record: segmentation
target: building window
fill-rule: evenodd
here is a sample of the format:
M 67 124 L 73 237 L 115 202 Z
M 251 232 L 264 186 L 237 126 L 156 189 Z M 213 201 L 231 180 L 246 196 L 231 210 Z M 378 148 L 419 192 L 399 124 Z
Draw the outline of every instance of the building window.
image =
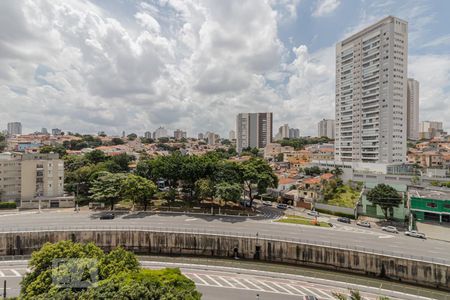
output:
M 437 207 L 436 203 L 430 202 L 426 204 L 428 207 L 435 208 Z

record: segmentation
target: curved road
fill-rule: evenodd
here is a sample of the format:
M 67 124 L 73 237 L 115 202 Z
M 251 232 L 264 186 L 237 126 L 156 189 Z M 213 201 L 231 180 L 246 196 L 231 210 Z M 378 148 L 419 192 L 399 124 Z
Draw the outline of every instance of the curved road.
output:
M 40 214 L 35 211 L 13 213 L 0 215 L 0 232 L 15 231 L 82 227 L 83 228 L 145 228 L 157 230 L 204 231 L 215 233 L 241 234 L 278 239 L 297 240 L 304 242 L 311 242 L 348 248 L 383 253 L 388 255 L 411 256 L 418 259 L 450 264 L 450 258 L 449 243 L 435 240 L 423 240 L 404 236 L 403 234 L 389 234 L 376 229 L 367 229 L 349 225 L 337 225 L 333 228 L 323 228 L 311 226 L 278 223 L 271 220 L 259 217 L 255 218 L 224 216 L 198 215 L 168 214 L 156 214 L 147 212 L 133 213 L 122 213 L 112 220 L 100 220 L 99 216 L 104 213 L 82 211 L 77 213 L 70 210 L 43 210 Z
M 191 264 L 148 261 L 141 261 L 142 268 L 157 269 L 168 267 L 177 267 L 196 284 L 197 288 L 203 295 L 202 299 L 227 300 L 231 298 L 239 299 L 284 300 L 299 299 L 300 296 L 315 296 L 319 299 L 324 300 L 335 299 L 331 293 L 336 292 L 348 294 L 348 288 L 358 289 L 366 300 L 375 300 L 381 295 L 388 296 L 392 299 L 419 300 L 428 300 L 429 298 L 376 288 L 338 282 L 329 280 L 312 278 L 303 276 L 280 273 L 275 273 L 244 269 Z M 17 296 L 20 292 L 20 281 L 27 271 L 28 261 L 5 261 L 0 263 L 0 281 L 7 280 L 7 297 Z M 3 292 L 3 285 L 0 289 Z

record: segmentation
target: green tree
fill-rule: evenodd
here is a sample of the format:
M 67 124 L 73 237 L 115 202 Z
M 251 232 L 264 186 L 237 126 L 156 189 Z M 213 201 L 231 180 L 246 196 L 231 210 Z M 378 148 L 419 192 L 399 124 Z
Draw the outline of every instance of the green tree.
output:
M 29 300 L 60 299 L 71 300 L 80 299 L 84 300 L 101 299 L 127 299 L 131 300 L 146 299 L 168 299 L 179 300 L 186 299 L 195 300 L 200 299 L 201 294 L 196 291 L 194 282 L 187 278 L 177 269 L 145 270 L 140 267 L 135 255 L 121 248 L 117 248 L 107 254 L 92 243 L 85 244 L 62 241 L 54 244 L 47 243 L 38 251 L 33 252 L 29 265 L 31 271 L 24 278 L 21 283 L 21 290 L 20 299 Z M 64 280 L 78 276 L 77 280 L 91 284 L 84 287 L 72 287 L 62 288 L 57 285 L 57 279 Z M 97 269 L 97 276 L 92 277 L 93 273 Z M 54 263 L 60 261 L 64 257 L 64 263 Z
M 169 137 L 162 137 L 158 139 L 158 142 L 161 143 L 168 143 L 170 141 Z
M 254 196 L 258 196 L 266 192 L 267 188 L 272 187 L 277 187 L 278 183 L 278 178 L 274 173 L 272 169 L 265 160 L 258 158 L 253 157 L 246 161 L 241 164 L 242 172 L 242 177 L 245 191 L 249 198 L 250 202 L 250 206 L 253 204 Z M 257 194 L 253 195 L 255 191 Z
M 338 300 L 360 300 L 364 299 L 358 290 L 353 290 L 351 289 L 349 290 L 350 294 L 348 297 L 346 294 L 338 292 L 333 292 L 332 295 Z M 380 300 L 389 300 L 390 298 L 385 296 L 381 296 L 377 299 Z
M 64 168 L 66 172 L 71 172 L 76 170 L 80 168 L 89 164 L 89 162 L 84 156 L 80 155 L 81 156 L 75 155 L 65 155 L 67 156 L 63 157 L 64 161 Z
M 343 174 L 343 171 L 341 167 L 337 166 L 336 165 L 335 169 L 334 169 L 330 172 L 338 178 Z
M 138 134 L 132 133 L 128 135 L 127 134 L 127 139 L 131 141 L 135 140 L 138 136 L 136 135 Z
M 53 282 L 52 277 L 53 274 L 57 274 L 62 277 L 63 273 L 67 274 L 68 272 L 64 267 L 53 271 L 56 272 L 52 274 L 52 268 L 55 261 L 62 258 L 66 259 L 85 258 L 90 258 L 100 260 L 104 255 L 103 251 L 91 243 L 86 244 L 74 243 L 70 241 L 62 241 L 55 244 L 47 243 L 38 251 L 33 252 L 29 265 L 32 271 L 25 276 L 21 283 L 21 299 L 38 299 L 40 295 L 44 295 L 53 289 L 57 289 Z M 82 281 L 90 281 L 89 274 L 83 274 Z M 81 260 L 79 263 L 83 263 Z M 43 296 L 41 299 L 45 299 Z
M 150 144 L 154 143 L 154 140 L 152 138 L 140 137 L 141 142 L 144 144 Z
M 383 211 L 386 219 L 388 218 L 388 211 L 394 207 L 398 207 L 398 206 L 402 201 L 402 196 L 392 187 L 388 185 L 384 184 L 379 184 L 369 191 L 367 195 L 367 200 L 375 205 L 379 205 Z
M 144 207 L 145 212 L 149 203 L 150 203 L 153 196 L 156 193 L 157 189 L 156 185 L 151 181 L 147 179 L 137 175 L 132 174 L 128 174 L 127 178 L 123 182 L 122 191 L 124 196 L 132 200 L 133 206 L 138 203 L 145 206 Z
M 90 195 L 90 189 L 94 180 L 97 178 L 97 173 L 107 171 L 104 165 L 101 163 L 96 165 L 90 164 L 85 165 L 78 168 L 73 171 L 67 171 L 65 178 L 65 190 L 70 193 L 75 193 L 77 196 L 82 198 Z
M 119 247 L 105 255 L 103 255 L 100 259 L 98 267 L 98 271 L 100 279 L 104 279 L 121 272 L 133 271 L 137 271 L 139 268 L 139 263 L 137 259 L 133 253 L 127 251 L 120 247 Z
M 86 293 L 81 295 L 80 299 L 127 299 L 131 300 L 146 299 L 200 300 L 201 295 L 196 289 L 194 282 L 182 275 L 179 269 L 146 270 L 142 269 L 137 272 L 129 273 L 119 273 L 105 280 L 101 281 L 96 285 L 86 291 Z
M 103 151 L 95 149 L 89 152 L 84 155 L 85 157 L 90 163 L 95 164 L 106 161 L 107 159 L 107 158 Z
M 111 210 L 113 210 L 116 203 L 121 199 L 122 195 L 123 182 L 126 178 L 126 174 L 121 173 L 117 173 L 101 172 L 96 180 L 92 182 L 92 187 L 90 188 L 91 198 L 95 201 L 106 203 L 110 205 Z
M 284 154 L 283 153 L 279 153 L 278 155 L 277 153 L 276 160 L 278 162 L 282 162 L 284 159 Z
M 153 164 L 151 159 L 146 159 L 142 160 L 139 160 L 137 164 L 136 170 L 136 174 L 142 177 L 152 180 L 156 180 L 157 178 L 154 177 L 152 171 L 152 164 Z
M 198 179 L 195 183 L 195 192 L 196 196 L 200 199 L 204 199 L 213 198 L 215 194 L 215 190 L 214 183 L 209 179 Z
M 121 153 L 121 154 L 114 156 L 113 156 L 109 159 L 118 166 L 119 166 L 119 172 L 129 172 L 129 163 L 133 161 L 134 159 L 134 157 L 125 153 Z
M 314 166 L 312 167 L 305 167 L 303 170 L 304 174 L 310 176 L 316 176 L 322 174 L 322 172 L 318 166 Z
M 49 146 L 42 146 L 39 150 L 40 153 L 49 153 L 53 152 L 54 153 L 58 153 L 59 157 L 62 158 L 67 154 L 67 152 L 65 148 L 61 145 L 53 146 Z
M 124 141 L 120 138 L 116 137 L 111 139 L 111 144 L 114 145 L 120 145 L 124 144 Z
M 220 199 L 226 201 L 230 201 L 237 202 L 241 199 L 243 188 L 242 190 L 242 185 L 241 185 L 237 183 L 231 183 L 223 182 L 216 185 L 216 197 Z

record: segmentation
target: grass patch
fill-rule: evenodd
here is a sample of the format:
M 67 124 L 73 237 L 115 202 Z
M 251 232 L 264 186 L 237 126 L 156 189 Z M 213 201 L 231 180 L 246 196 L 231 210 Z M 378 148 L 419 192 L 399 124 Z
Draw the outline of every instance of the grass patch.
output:
M 338 187 L 332 198 L 327 201 L 327 204 L 332 205 L 343 207 L 354 208 L 356 204 L 358 201 L 360 192 L 351 188 L 351 187 L 347 185 L 343 185 L 345 186 Z
M 277 222 L 283 223 L 298 224 L 314 226 L 326 227 L 330 227 L 330 225 L 328 223 L 324 222 L 317 222 L 317 224 L 315 224 L 313 219 L 309 219 L 297 216 L 290 216 L 283 218 L 276 221 Z

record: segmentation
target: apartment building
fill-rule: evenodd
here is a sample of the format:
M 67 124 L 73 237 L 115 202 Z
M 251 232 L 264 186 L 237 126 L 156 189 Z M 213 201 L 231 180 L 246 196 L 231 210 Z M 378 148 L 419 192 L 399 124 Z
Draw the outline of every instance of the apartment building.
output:
M 7 123 L 7 132 L 8 136 L 18 135 L 22 134 L 22 124 L 19 122 L 9 122 L 11 123 Z
M 168 137 L 168 135 L 167 131 L 164 127 L 160 127 L 154 131 L 153 136 L 154 139 L 157 140 L 160 138 Z
M 318 124 L 318 137 L 327 137 L 330 139 L 334 139 L 335 137 L 335 120 L 331 119 L 322 119 Z
M 2 190 L 0 201 L 15 201 L 21 207 L 26 208 L 49 207 L 73 207 L 73 197 L 64 197 L 64 163 L 56 153 L 43 154 L 35 153 L 25 153 L 27 154 L 5 152 L 0 154 L 0 189 Z
M 443 129 L 443 124 L 442 122 L 434 121 L 424 121 L 420 123 L 419 130 L 419 138 L 422 139 L 433 139 L 433 138 L 438 136 L 445 135 L 446 134 Z
M 407 85 L 407 138 L 410 140 L 419 140 L 419 83 L 416 79 L 408 78 Z
M 300 136 L 300 130 L 297 128 L 289 128 L 289 138 L 291 139 L 295 138 L 299 138 Z
M 185 140 L 187 137 L 187 132 L 179 129 L 178 129 L 174 131 L 174 139 L 176 140 L 180 140 L 184 138 Z
M 55 136 L 61 135 L 62 134 L 62 130 L 58 128 L 55 128 L 50 131 L 52 131 L 52 135 Z
M 272 142 L 273 116 L 271 112 L 266 112 L 264 113 L 241 113 L 237 115 L 236 120 L 236 149 L 239 154 L 243 149 L 248 147 L 255 148 L 264 148 L 267 144 Z
M 335 159 L 340 162 L 386 163 L 402 163 L 406 160 L 407 145 L 406 141 L 407 131 L 406 101 L 407 95 L 408 27 L 407 22 L 395 17 L 389 16 L 338 43 L 336 47 L 336 108 L 335 112 L 336 124 Z

